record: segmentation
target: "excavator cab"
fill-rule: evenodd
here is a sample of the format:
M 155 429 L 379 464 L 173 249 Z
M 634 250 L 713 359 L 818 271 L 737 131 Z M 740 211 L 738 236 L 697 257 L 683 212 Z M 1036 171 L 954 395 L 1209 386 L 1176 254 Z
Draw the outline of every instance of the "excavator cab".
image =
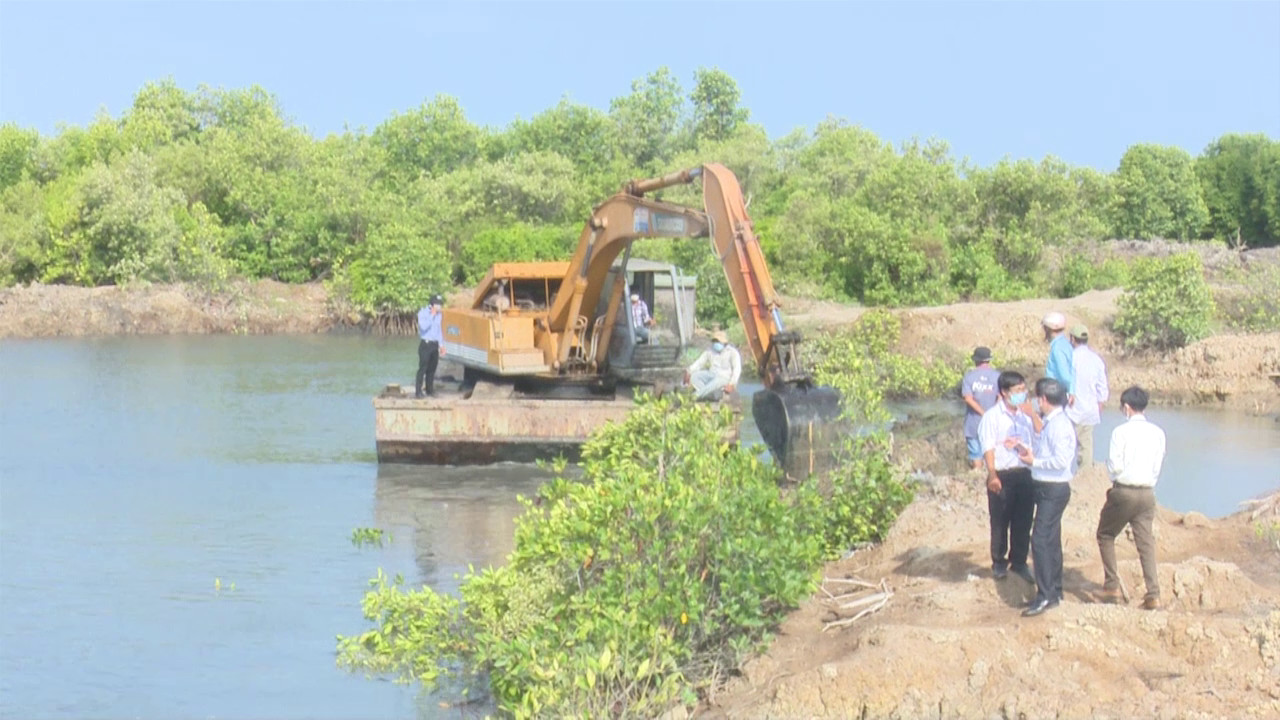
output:
M 629 382 L 647 384 L 663 380 L 670 381 L 678 378 L 683 369 L 682 361 L 692 335 L 694 310 L 685 291 L 686 279 L 675 266 L 631 257 L 628 249 L 612 267 L 597 312 L 598 319 L 606 317 L 610 299 L 616 297 L 619 307 L 609 340 L 608 359 L 609 374 Z M 633 311 L 634 304 L 643 305 L 645 311 Z M 652 323 L 643 323 L 642 314 L 652 318 Z

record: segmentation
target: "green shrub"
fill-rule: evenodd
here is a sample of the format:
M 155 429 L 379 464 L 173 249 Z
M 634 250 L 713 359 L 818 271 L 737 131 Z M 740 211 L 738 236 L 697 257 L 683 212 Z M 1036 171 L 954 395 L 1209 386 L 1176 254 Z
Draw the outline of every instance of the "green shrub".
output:
M 839 452 L 839 461 L 835 469 L 824 477 L 810 479 L 809 497 L 820 503 L 807 514 L 817 520 L 814 535 L 821 538 L 823 555 L 828 558 L 838 557 L 857 543 L 882 539 L 898 515 L 913 500 L 913 492 L 898 468 L 890 460 L 887 434 L 881 431 L 848 438 Z
M 1199 255 L 1193 252 L 1185 252 L 1165 258 L 1140 259 L 1134 266 L 1129 280 L 1119 301 L 1114 327 L 1130 348 L 1165 350 L 1179 348 L 1207 336 L 1214 313 L 1214 303 L 1205 279 Z
M 952 358 L 923 360 L 893 352 L 901 333 L 901 321 L 888 310 L 878 309 L 865 312 L 850 330 L 818 335 L 809 342 L 814 355 L 813 372 L 820 383 L 833 386 L 843 394 L 849 419 L 856 424 L 882 425 L 888 422 L 889 415 L 884 403 L 885 398 L 938 397 L 954 388 L 962 376 L 963 358 Z
M 1219 322 L 1228 329 L 1240 332 L 1267 332 L 1280 331 L 1280 265 L 1262 265 L 1246 271 L 1236 283 L 1215 289 L 1214 298 Z
M 824 539 L 814 533 L 816 497 L 809 485 L 785 495 L 778 487 L 779 471 L 750 452 L 726 444 L 733 417 L 701 405 L 674 406 L 672 399 L 645 399 L 623 423 L 606 425 L 584 447 L 582 482 L 559 478 L 545 485 L 517 521 L 515 548 L 504 567 L 469 573 L 461 587 L 461 602 L 426 589 L 406 591 L 379 575 L 364 602 L 365 615 L 376 627 L 358 636 L 339 638 L 339 665 L 418 680 L 433 689 L 447 676 L 487 677 L 499 708 L 518 717 L 581 715 L 655 715 L 739 662 L 789 609 L 813 591 Z M 883 527 L 885 521 L 874 517 L 857 527 Z
M 1058 272 L 1056 287 L 1058 297 L 1065 298 L 1074 297 L 1090 290 L 1102 290 L 1125 285 L 1129 275 L 1129 266 L 1122 260 L 1115 258 L 1108 258 L 1100 264 L 1080 253 L 1071 253 L 1064 260 Z
M 416 311 L 428 302 L 432 294 L 447 288 L 449 277 L 446 251 L 441 244 L 404 225 L 396 224 L 379 228 L 371 232 L 347 270 L 351 301 L 359 309 L 370 314 L 391 315 Z
M 461 248 L 461 274 L 465 284 L 473 285 L 483 277 L 495 262 L 568 261 L 575 248 L 582 228 L 578 226 L 535 226 L 521 223 L 510 226 L 484 229 L 477 232 Z

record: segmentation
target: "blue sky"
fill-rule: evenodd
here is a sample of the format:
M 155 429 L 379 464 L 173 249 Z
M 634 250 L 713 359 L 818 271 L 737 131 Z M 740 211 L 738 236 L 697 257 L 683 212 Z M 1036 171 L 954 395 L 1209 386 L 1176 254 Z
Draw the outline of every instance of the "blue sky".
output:
M 737 80 L 752 117 L 776 137 L 835 114 L 896 143 L 914 136 L 943 138 L 957 155 L 985 165 L 1007 156 L 1038 158 L 1050 153 L 1070 162 L 1112 170 L 1127 146 L 1141 141 L 1177 145 L 1195 154 L 1225 132 L 1263 132 L 1280 139 L 1280 2 L 1001 2 L 997 3 L 687 2 L 458 3 L 366 2 L 0 2 L 0 120 L 54 133 L 57 123 L 86 124 L 101 107 L 118 116 L 144 82 L 171 77 L 182 87 L 260 85 L 277 95 L 290 118 L 318 134 L 375 125 L 442 92 L 458 97 L 473 122 L 498 126 L 550 107 L 563 95 L 606 110 L 611 98 L 628 93 L 631 81 L 667 64 L 688 89 L 697 66 L 720 66 Z

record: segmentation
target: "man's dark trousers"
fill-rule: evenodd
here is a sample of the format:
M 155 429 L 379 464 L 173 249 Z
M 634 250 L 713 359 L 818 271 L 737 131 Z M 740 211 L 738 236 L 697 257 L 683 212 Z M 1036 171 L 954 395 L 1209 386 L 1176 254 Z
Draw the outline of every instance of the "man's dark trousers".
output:
M 1031 476 L 1029 468 L 1013 468 L 996 472 L 1003 488 L 1000 493 L 993 493 L 988 489 L 988 502 L 991 530 L 991 554 L 993 569 L 1006 569 L 1010 567 L 1026 567 L 1034 512 L 1034 501 Z
M 1062 600 L 1063 555 L 1061 537 L 1061 521 L 1071 495 L 1070 483 L 1066 482 L 1054 482 L 1032 481 L 1036 510 L 1031 537 L 1031 544 L 1034 561 L 1034 575 L 1037 587 L 1036 603 L 1042 600 L 1056 602 Z
M 415 382 L 415 389 L 418 394 L 424 391 L 429 394 L 434 394 L 434 376 L 437 368 L 439 357 L 439 347 L 437 342 L 420 340 L 418 351 L 419 359 L 419 364 Z

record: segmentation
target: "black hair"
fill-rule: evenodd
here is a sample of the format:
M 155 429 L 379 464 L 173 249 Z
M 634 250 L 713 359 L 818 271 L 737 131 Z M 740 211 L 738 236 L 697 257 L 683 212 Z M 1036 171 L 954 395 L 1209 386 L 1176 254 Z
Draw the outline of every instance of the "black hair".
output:
M 1052 378 L 1044 377 L 1036 381 L 1035 389 L 1036 395 L 1042 398 L 1055 407 L 1062 407 L 1066 405 L 1067 399 L 1067 393 L 1065 387 L 1057 380 Z
M 1014 371 L 1002 371 L 998 377 L 997 383 L 999 391 L 1003 392 L 1011 389 L 1020 384 L 1025 384 L 1025 378 L 1021 373 Z
M 1149 400 L 1149 393 L 1141 387 L 1135 385 L 1128 388 L 1121 393 L 1121 402 L 1135 411 L 1140 413 L 1144 411 L 1148 404 Z

